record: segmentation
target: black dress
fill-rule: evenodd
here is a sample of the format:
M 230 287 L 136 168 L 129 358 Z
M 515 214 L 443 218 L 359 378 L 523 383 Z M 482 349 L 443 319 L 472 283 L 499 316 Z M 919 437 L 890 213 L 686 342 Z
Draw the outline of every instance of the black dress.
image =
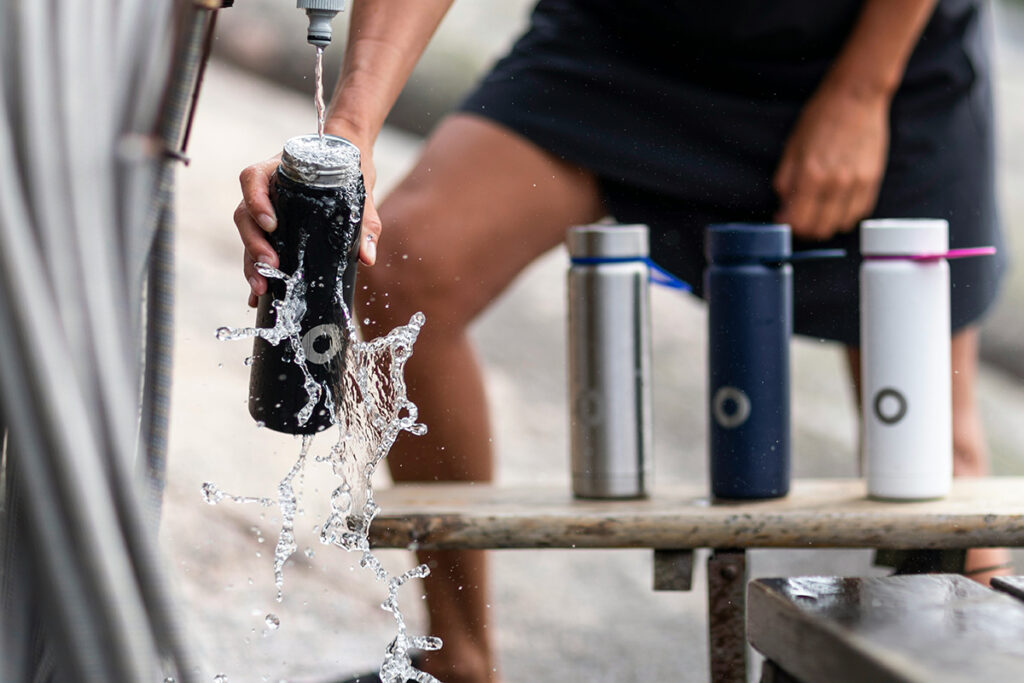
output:
M 851 31 L 863 3 L 856 0 L 634 0 L 541 0 L 533 12 L 530 28 L 460 107 L 494 120 L 554 154 L 597 175 L 608 211 L 620 222 L 649 224 L 653 259 L 701 291 L 704 233 L 707 224 L 738 221 L 770 222 L 779 202 L 770 184 L 790 130 Z M 874 216 L 948 218 L 951 247 L 1002 245 L 994 199 L 992 110 L 984 7 L 974 0 L 941 0 L 911 57 L 891 109 L 890 154 Z M 795 267 L 795 324 L 797 333 L 859 344 L 857 231 L 813 246 L 844 247 L 852 255 L 845 260 L 802 264 Z M 994 299 L 1005 264 L 1002 256 L 951 261 L 953 329 L 978 321 Z

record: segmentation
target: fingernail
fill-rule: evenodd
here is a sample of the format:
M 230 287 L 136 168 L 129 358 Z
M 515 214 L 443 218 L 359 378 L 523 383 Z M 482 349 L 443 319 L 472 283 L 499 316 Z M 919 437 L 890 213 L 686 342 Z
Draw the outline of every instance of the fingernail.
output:
M 271 259 L 268 255 L 262 254 L 256 257 L 256 262 L 267 265 L 271 265 Z
M 271 216 L 267 214 L 260 214 L 256 219 L 258 224 L 266 231 L 271 232 L 277 228 L 277 221 Z
M 372 236 L 367 236 L 366 245 L 366 252 L 368 257 L 371 262 L 375 262 L 376 258 L 376 242 L 372 238 Z
M 250 285 L 252 293 L 258 296 L 258 290 L 259 282 L 256 277 L 251 277 L 247 280 Z

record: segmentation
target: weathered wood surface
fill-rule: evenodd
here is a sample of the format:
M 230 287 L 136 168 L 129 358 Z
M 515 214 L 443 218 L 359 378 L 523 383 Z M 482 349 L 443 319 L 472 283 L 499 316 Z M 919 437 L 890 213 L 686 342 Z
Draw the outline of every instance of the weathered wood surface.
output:
M 861 579 L 847 579 L 830 577 L 756 580 L 749 585 L 747 635 L 753 647 L 802 682 L 857 683 L 946 683 L 1024 680 L 1024 603 L 957 575 L 919 575 Z
M 377 547 L 470 548 L 621 548 L 780 547 L 963 548 L 985 546 L 1024 546 L 1024 477 L 958 479 L 949 498 L 913 504 L 867 500 L 863 480 L 796 480 L 787 499 L 711 505 L 703 486 L 661 488 L 647 501 L 586 501 L 573 499 L 567 488 L 505 487 L 477 484 L 432 484 L 400 485 L 375 494 L 382 511 L 371 528 L 371 543 Z

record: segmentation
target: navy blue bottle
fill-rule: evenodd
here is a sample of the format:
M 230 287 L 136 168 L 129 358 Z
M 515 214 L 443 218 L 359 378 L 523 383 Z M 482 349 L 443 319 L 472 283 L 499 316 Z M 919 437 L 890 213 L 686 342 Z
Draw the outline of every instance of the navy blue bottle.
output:
M 787 225 L 729 224 L 709 226 L 707 233 L 705 287 L 709 316 L 709 447 L 711 487 L 714 498 L 735 499 L 759 499 L 781 497 L 788 493 L 790 476 L 790 372 L 789 347 L 792 328 L 792 279 L 790 230 Z

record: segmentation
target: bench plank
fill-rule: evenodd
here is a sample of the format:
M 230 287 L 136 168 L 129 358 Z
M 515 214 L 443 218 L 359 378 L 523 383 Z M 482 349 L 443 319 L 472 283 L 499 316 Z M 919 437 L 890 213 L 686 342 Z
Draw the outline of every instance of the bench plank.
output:
M 1024 477 L 958 479 L 949 498 L 908 504 L 867 500 L 863 480 L 794 480 L 789 497 L 776 500 L 711 504 L 703 486 L 660 487 L 650 499 L 635 501 L 589 501 L 573 499 L 567 487 L 504 487 L 482 484 L 403 484 L 375 493 L 382 511 L 370 530 L 371 543 L 377 547 L 467 548 L 655 548 L 676 550 L 703 547 L 958 548 L 1024 545 Z
M 773 662 L 801 681 L 935 683 L 1024 680 L 1024 604 L 958 575 L 917 575 L 861 579 L 822 577 L 756 580 L 749 585 L 747 634 L 751 644 Z

